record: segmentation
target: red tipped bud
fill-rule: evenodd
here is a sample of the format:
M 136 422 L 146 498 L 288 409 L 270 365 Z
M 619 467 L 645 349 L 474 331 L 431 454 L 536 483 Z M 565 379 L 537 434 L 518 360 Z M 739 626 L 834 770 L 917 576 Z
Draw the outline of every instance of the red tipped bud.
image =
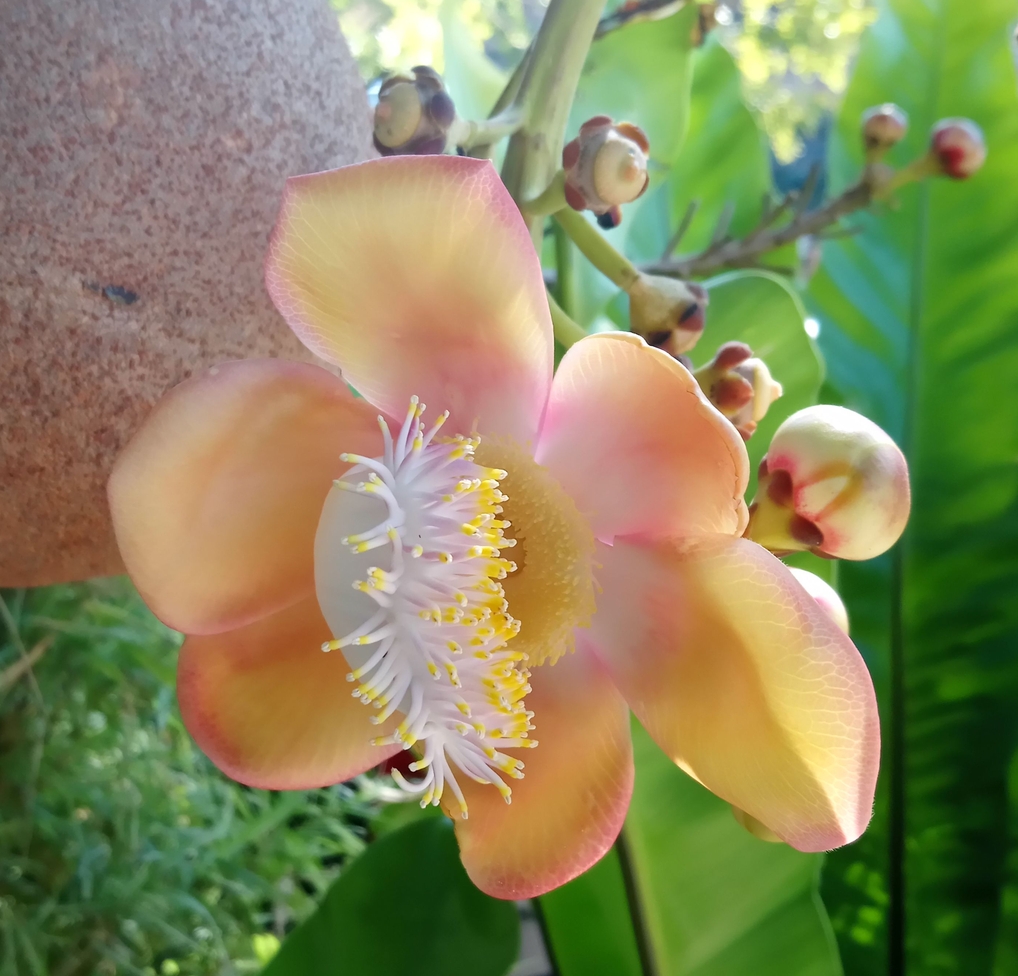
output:
M 648 344 L 662 349 L 677 358 L 695 345 L 703 331 L 705 320 L 705 310 L 709 300 L 706 290 L 700 285 L 662 276 L 640 274 L 629 289 L 631 330 L 644 338 Z
M 934 126 L 931 137 L 931 155 L 936 159 L 942 172 L 952 179 L 967 179 L 981 169 L 987 159 L 987 149 L 982 131 L 979 126 L 969 119 L 958 118 L 941 120 Z
M 877 159 L 904 138 L 908 130 L 908 117 L 904 110 L 891 102 L 868 109 L 863 115 L 862 130 L 864 143 L 869 160 Z
M 858 560 L 873 558 L 889 549 L 903 533 L 910 511 L 910 491 L 907 464 L 900 450 L 883 430 L 860 414 L 838 406 L 820 405 L 798 411 L 778 428 L 761 465 L 758 493 L 751 506 L 747 537 L 774 552 L 811 550 L 822 556 Z
M 807 592 L 834 623 L 845 633 L 849 634 L 849 621 L 847 611 L 837 591 L 826 582 L 818 576 L 805 570 L 789 567 L 790 571 L 803 588 Z
M 753 357 L 750 347 L 741 342 L 730 342 L 721 346 L 711 363 L 695 372 L 695 376 L 705 395 L 736 427 L 746 441 L 750 438 L 774 401 L 783 394 L 782 385 L 774 380 L 767 366 L 762 360 Z
M 611 213 L 612 227 L 621 220 L 620 205 L 636 200 L 646 189 L 649 177 L 647 172 L 649 144 L 643 131 L 633 124 L 624 122 L 616 124 L 607 116 L 597 116 L 584 123 L 577 138 L 566 145 L 563 151 L 563 168 L 565 175 L 565 197 L 570 206 L 577 210 L 589 209 L 599 216 Z
M 381 87 L 374 117 L 374 145 L 382 155 L 415 154 L 436 154 L 444 151 L 449 129 L 456 117 L 454 104 L 445 90 L 441 77 L 430 67 L 418 66 L 412 69 L 413 77 L 395 76 L 386 80 Z

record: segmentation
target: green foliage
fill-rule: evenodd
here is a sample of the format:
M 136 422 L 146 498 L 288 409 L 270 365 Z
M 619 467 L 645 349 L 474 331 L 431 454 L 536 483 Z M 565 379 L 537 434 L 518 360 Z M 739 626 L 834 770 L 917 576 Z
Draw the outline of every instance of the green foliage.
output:
M 737 235 L 748 232 L 759 219 L 763 197 L 771 188 L 770 168 L 764 137 L 743 99 L 739 68 L 715 35 L 693 54 L 693 75 L 688 115 L 690 136 L 663 183 L 649 192 L 646 204 L 635 214 L 626 216 L 632 223 L 628 239 L 630 255 L 646 260 L 659 258 L 692 203 L 698 207 L 681 243 L 680 252 L 695 252 L 707 246 L 726 207 L 732 208 L 730 230 Z
M 1014 0 L 885 0 L 879 20 L 866 39 L 839 126 L 833 170 L 843 183 L 859 170 L 858 118 L 868 105 L 893 98 L 911 114 L 913 132 L 894 158 L 903 162 L 923 152 L 931 123 L 944 116 L 969 115 L 985 129 L 991 155 L 985 170 L 963 185 L 941 180 L 902 190 L 899 207 L 861 218 L 862 235 L 826 246 L 823 268 L 810 289 L 835 396 L 877 420 L 898 439 L 909 458 L 914 491 L 911 527 L 893 556 L 867 565 L 842 564 L 841 579 L 857 638 L 877 677 L 885 731 L 884 770 L 875 823 L 860 843 L 831 857 L 825 888 L 849 974 L 1007 974 L 1015 971 L 1015 840 L 1014 751 L 1018 735 L 1018 560 L 1018 289 L 1018 100 L 1009 37 L 1018 9 Z
M 153 618 L 124 579 L 6 594 L 7 626 L 0 628 L 0 674 L 46 638 L 54 641 L 31 671 L 0 694 L 0 972 L 5 976 L 93 976 L 159 973 L 189 975 L 252 972 L 259 968 L 258 954 L 314 909 L 316 898 L 333 881 L 345 859 L 365 848 L 368 821 L 379 805 L 371 782 L 316 791 L 276 794 L 248 789 L 228 781 L 197 751 L 180 722 L 173 689 L 178 637 Z
M 816 127 L 823 115 L 836 109 L 847 82 L 860 33 L 875 19 L 873 0 L 742 0 L 742 23 L 731 41 L 742 71 L 749 100 L 759 112 L 778 157 L 789 161 L 801 150 L 800 134 Z
M 659 976 L 841 976 L 837 953 L 817 891 L 820 856 L 803 854 L 780 844 L 767 844 L 748 834 L 737 824 L 728 805 L 691 779 L 664 756 L 647 734 L 637 727 L 633 731 L 638 773 L 631 810 L 624 828 Z
M 661 20 L 635 23 L 595 41 L 586 60 L 570 119 L 569 135 L 573 135 L 584 121 L 596 115 L 607 115 L 618 121 L 633 121 L 644 129 L 650 142 L 652 160 L 665 167 L 671 166 L 681 148 L 687 132 L 689 92 L 691 82 L 693 34 L 697 24 L 697 5 L 692 4 L 675 14 Z
M 472 976 L 504 976 L 519 951 L 519 920 L 514 904 L 488 897 L 473 886 L 462 867 L 451 823 L 443 816 L 426 817 L 378 840 L 333 884 L 316 913 L 290 936 L 263 976 L 273 976 L 447 976 L 457 973 Z
M 626 902 L 623 878 L 612 857 L 558 891 L 541 899 L 560 976 L 745 976 L 841 976 L 842 971 L 829 923 L 818 895 L 818 877 L 822 856 L 801 854 L 784 845 L 764 843 L 745 832 L 734 819 L 730 807 L 677 768 L 634 721 L 634 748 L 637 770 L 635 790 L 625 829 L 625 846 L 632 870 L 632 896 L 642 909 L 644 949 L 649 967 L 641 970 L 629 919 L 608 917 Z
M 366 81 L 386 73 L 406 71 L 415 64 L 427 64 L 444 73 L 448 71 L 457 55 L 449 50 L 449 38 L 442 35 L 452 25 L 457 37 L 453 45 L 468 45 L 479 57 L 482 50 L 487 50 L 501 67 L 511 66 L 520 58 L 530 39 L 534 24 L 527 20 L 527 8 L 514 0 L 330 0 L 339 17 L 343 33 Z
M 549 943 L 559 976 L 644 976 L 618 849 L 613 847 L 604 858 L 581 876 L 539 899 Z

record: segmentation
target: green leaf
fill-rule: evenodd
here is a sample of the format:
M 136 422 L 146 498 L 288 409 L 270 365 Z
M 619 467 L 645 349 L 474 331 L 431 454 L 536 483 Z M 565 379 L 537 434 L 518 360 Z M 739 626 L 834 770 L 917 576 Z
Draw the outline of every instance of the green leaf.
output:
M 603 859 L 578 878 L 540 898 L 540 906 L 551 952 L 558 976 L 644 976 L 631 917 L 618 851 L 613 847 Z
M 637 773 L 634 794 L 624 832 L 657 976 L 839 976 L 842 972 L 829 924 L 817 893 L 818 873 L 823 856 L 800 853 L 782 844 L 768 844 L 748 834 L 736 822 L 729 806 L 677 768 L 634 722 L 634 746 Z
M 1009 771 L 1018 730 L 1018 464 L 1018 101 L 1009 36 L 1018 8 L 1012 0 L 883 0 L 880 19 L 866 37 L 841 119 L 834 155 L 835 179 L 847 183 L 860 169 L 858 118 L 867 106 L 893 99 L 910 113 L 913 131 L 891 159 L 900 164 L 924 152 L 929 128 L 939 117 L 972 116 L 985 130 L 990 152 L 987 168 L 965 184 L 939 180 L 900 191 L 898 208 L 859 218 L 862 235 L 826 245 L 824 262 L 809 291 L 834 389 L 844 403 L 871 416 L 898 439 L 910 460 L 914 511 L 907 535 L 892 556 L 865 565 L 841 564 L 841 583 L 860 646 L 874 670 L 884 721 L 884 770 L 874 824 L 859 844 L 831 856 L 825 890 L 849 974 L 983 975 L 992 972 L 1004 904 L 1013 939 L 1016 881 L 1007 882 Z
M 594 42 L 584 66 L 570 118 L 569 134 L 574 135 L 583 122 L 596 115 L 609 115 L 616 121 L 631 121 L 643 128 L 650 142 L 652 160 L 666 167 L 674 161 L 682 147 L 688 124 L 688 108 L 692 71 L 693 34 L 698 15 L 696 4 L 690 4 L 677 13 L 660 20 L 633 23 Z
M 473 886 L 462 867 L 451 823 L 446 818 L 426 818 L 377 840 L 337 880 L 314 915 L 290 934 L 262 976 L 448 976 L 460 973 L 476 976 L 503 976 L 516 959 L 519 948 L 519 920 L 514 904 L 488 897 Z
M 742 80 L 737 64 L 715 35 L 694 55 L 692 89 L 688 116 L 690 136 L 663 183 L 649 192 L 647 202 L 634 217 L 628 240 L 628 255 L 636 260 L 657 260 L 694 200 L 699 205 L 678 250 L 683 254 L 705 249 L 727 205 L 732 208 L 731 232 L 741 235 L 750 231 L 760 216 L 763 196 L 771 188 L 770 165 L 765 140 L 742 96 Z
M 509 75 L 494 64 L 464 24 L 459 0 L 443 0 L 438 12 L 443 38 L 443 80 L 461 119 L 478 120 L 485 118 L 501 93 Z

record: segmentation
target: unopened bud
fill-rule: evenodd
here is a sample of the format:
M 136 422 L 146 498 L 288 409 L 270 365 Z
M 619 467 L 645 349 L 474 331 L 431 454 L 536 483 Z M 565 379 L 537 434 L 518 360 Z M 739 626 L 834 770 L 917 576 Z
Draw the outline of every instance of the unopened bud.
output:
M 430 67 L 418 66 L 412 69 L 413 77 L 395 76 L 386 80 L 380 88 L 374 119 L 374 141 L 376 149 L 383 155 L 422 154 L 434 154 L 444 152 L 448 131 L 456 116 L 454 104 L 445 90 L 441 77 Z
M 908 117 L 904 110 L 891 102 L 868 109 L 863 115 L 862 126 L 863 139 L 869 161 L 874 161 L 880 158 L 891 148 L 904 138 L 908 130 Z
M 600 216 L 616 210 L 612 217 L 614 227 L 621 218 L 620 206 L 636 199 L 646 190 L 649 178 L 647 173 L 649 144 L 645 134 L 637 125 L 624 122 L 616 124 L 607 116 L 596 116 L 582 125 L 578 136 L 563 148 L 563 168 L 565 175 L 565 196 L 569 205 L 576 210 L 590 210 Z
M 873 558 L 889 549 L 903 533 L 910 509 L 910 491 L 907 464 L 900 450 L 881 428 L 857 413 L 838 406 L 819 405 L 796 412 L 779 427 L 760 466 L 758 494 L 750 507 L 750 523 L 745 535 L 773 552 L 810 551 L 828 557 L 858 560 Z
M 962 118 L 943 119 L 934 126 L 931 136 L 930 153 L 939 165 L 941 172 L 953 179 L 967 179 L 981 169 L 987 159 L 987 149 L 982 130 L 971 120 Z
M 816 574 L 794 567 L 788 569 L 803 588 L 815 601 L 828 617 L 845 633 L 849 634 L 849 621 L 846 608 L 837 591 Z
M 649 345 L 662 349 L 677 358 L 692 348 L 700 338 L 705 324 L 705 310 L 709 300 L 706 290 L 700 285 L 662 276 L 647 275 L 640 273 L 628 290 L 630 305 L 630 326 L 632 331 L 642 336 Z
M 746 441 L 750 438 L 774 401 L 783 394 L 782 385 L 774 380 L 766 364 L 753 356 L 749 346 L 740 342 L 729 342 L 720 347 L 713 360 L 694 374 L 704 393 L 717 409 L 733 423 Z

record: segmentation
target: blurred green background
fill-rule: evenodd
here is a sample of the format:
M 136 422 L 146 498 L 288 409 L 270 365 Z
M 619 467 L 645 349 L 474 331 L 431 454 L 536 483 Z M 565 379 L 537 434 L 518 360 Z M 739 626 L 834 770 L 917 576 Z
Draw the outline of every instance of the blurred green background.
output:
M 516 907 L 488 899 L 468 884 L 445 822 L 396 804 L 386 777 L 371 774 L 329 789 L 280 795 L 228 782 L 195 748 L 181 725 L 172 685 L 178 637 L 157 623 L 122 579 L 2 594 L 0 624 L 0 975 L 156 974 L 305 974 L 481 976 L 802 976 L 1008 976 L 1018 973 L 1018 119 L 1013 39 L 1017 0 L 744 0 L 714 7 L 715 28 L 697 45 L 697 9 L 624 28 L 594 43 L 571 126 L 596 110 L 632 119 L 649 130 L 653 148 L 652 187 L 610 237 L 634 260 L 656 259 L 692 200 L 700 203 L 682 250 L 703 247 L 726 210 L 737 234 L 753 228 L 773 181 L 802 181 L 805 160 L 825 160 L 822 189 L 836 194 L 860 173 L 859 116 L 870 105 L 893 100 L 910 112 L 912 132 L 891 158 L 899 164 L 923 153 L 929 127 L 943 116 L 968 115 L 984 128 L 991 153 L 986 168 L 968 183 L 933 182 L 904 189 L 895 203 L 854 217 L 855 236 L 823 243 L 816 273 L 733 272 L 712 279 L 708 328 L 694 356 L 699 366 L 722 341 L 741 338 L 766 360 L 787 391 L 749 445 L 755 463 L 781 419 L 814 400 L 843 403 L 883 424 L 909 455 L 915 497 L 911 528 L 892 553 L 868 563 L 824 567 L 847 599 L 855 638 L 874 673 L 882 712 L 884 756 L 875 822 L 860 841 L 825 858 L 762 843 L 741 831 L 726 806 L 672 766 L 637 728 L 637 789 L 621 845 L 587 874 L 524 910 L 524 949 Z M 477 117 L 489 108 L 542 18 L 541 3 L 496 0 L 333 0 L 367 83 L 386 71 L 428 62 L 443 70 L 462 115 Z M 625 306 L 611 284 L 574 255 L 556 269 L 572 314 L 588 328 L 626 327 Z M 774 256 L 776 265 L 797 263 L 792 253 Z

